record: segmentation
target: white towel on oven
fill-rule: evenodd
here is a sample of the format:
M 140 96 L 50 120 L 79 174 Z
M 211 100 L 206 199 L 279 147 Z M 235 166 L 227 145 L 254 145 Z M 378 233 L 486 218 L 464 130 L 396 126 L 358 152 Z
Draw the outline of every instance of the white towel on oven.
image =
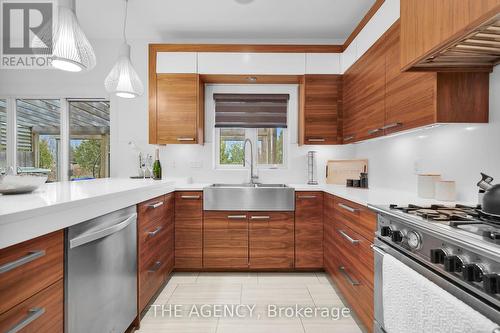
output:
M 492 333 L 494 329 L 500 326 L 496 324 L 454 296 L 390 255 L 384 253 L 383 262 L 383 306 L 384 326 L 387 333 Z

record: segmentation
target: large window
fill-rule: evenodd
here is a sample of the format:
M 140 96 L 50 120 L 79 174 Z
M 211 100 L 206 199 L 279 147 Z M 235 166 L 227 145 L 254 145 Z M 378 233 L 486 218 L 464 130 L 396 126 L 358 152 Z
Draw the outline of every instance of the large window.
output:
M 244 157 L 244 142 L 246 138 L 252 141 L 254 153 L 254 160 L 257 166 L 261 168 L 279 168 L 285 166 L 285 136 L 286 130 L 283 128 L 217 128 L 216 131 L 217 152 L 216 156 L 217 164 L 216 166 L 220 168 L 238 168 L 243 167 L 243 158 L 250 159 L 250 150 L 247 146 L 247 155 Z
M 7 164 L 6 159 L 7 159 L 6 155 L 7 135 L 7 116 L 6 99 L 0 99 L 0 174 L 6 171 Z
M 60 139 L 60 99 L 16 99 L 17 135 L 16 159 L 17 161 L 17 172 L 21 174 L 42 174 L 48 176 L 48 181 L 56 181 L 60 178 L 58 169 L 59 161 Z
M 73 180 L 108 177 L 110 173 L 110 158 L 109 154 L 110 138 L 110 102 L 98 99 L 73 100 L 61 98 L 8 98 L 0 99 L 0 174 L 5 172 L 8 168 L 13 167 L 18 174 L 46 175 L 49 182 L 64 180 Z
M 76 180 L 109 177 L 109 144 L 110 123 L 109 102 L 105 101 L 69 101 L 70 130 L 70 180 Z

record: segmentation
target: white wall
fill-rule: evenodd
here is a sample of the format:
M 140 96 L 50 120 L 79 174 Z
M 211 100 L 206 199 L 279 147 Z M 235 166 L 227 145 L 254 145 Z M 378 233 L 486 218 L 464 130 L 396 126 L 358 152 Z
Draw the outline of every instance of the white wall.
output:
M 458 200 L 476 203 L 477 197 L 477 191 L 476 184 L 480 177 L 479 173 L 484 172 L 500 180 L 500 67 L 498 65 L 490 76 L 490 124 L 481 124 L 448 125 L 383 139 L 352 145 L 355 149 L 355 156 L 359 158 L 369 158 L 370 185 L 374 187 L 387 187 L 399 189 L 416 191 L 416 173 L 438 173 L 448 180 L 455 180 L 457 184 Z

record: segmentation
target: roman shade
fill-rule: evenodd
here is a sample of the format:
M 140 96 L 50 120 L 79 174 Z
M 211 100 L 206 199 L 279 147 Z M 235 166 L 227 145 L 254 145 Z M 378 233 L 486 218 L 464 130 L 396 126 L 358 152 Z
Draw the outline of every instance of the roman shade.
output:
M 287 107 L 289 98 L 289 94 L 214 94 L 215 106 L 215 127 L 220 128 L 287 128 Z

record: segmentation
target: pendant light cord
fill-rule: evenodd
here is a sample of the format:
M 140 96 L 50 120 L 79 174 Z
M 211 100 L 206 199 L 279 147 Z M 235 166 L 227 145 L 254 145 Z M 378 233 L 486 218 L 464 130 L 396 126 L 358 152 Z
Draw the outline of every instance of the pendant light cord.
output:
M 127 43 L 126 32 L 127 17 L 128 13 L 128 0 L 125 0 L 125 13 L 124 17 L 123 32 L 123 36 L 125 43 Z

